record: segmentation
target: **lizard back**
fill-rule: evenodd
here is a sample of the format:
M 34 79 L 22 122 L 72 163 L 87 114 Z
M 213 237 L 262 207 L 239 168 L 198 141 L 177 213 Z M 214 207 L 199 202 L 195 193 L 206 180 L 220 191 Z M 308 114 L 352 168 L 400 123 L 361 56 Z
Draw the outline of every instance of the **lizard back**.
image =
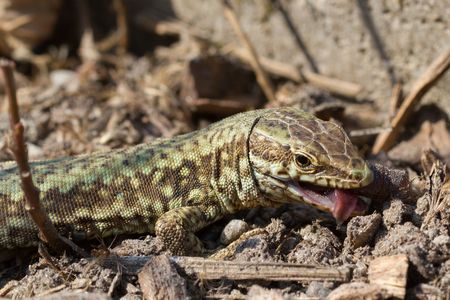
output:
M 214 124 L 207 128 L 170 139 L 159 139 L 147 144 L 102 153 L 40 161 L 30 163 L 34 183 L 39 188 L 41 203 L 59 232 L 77 239 L 108 236 L 126 233 L 134 234 L 154 231 L 155 222 L 160 215 L 174 208 L 208 203 L 219 206 L 225 212 L 235 212 L 247 201 L 257 198 L 258 194 L 251 172 L 248 160 L 248 136 L 261 111 L 237 115 Z M 38 241 L 37 228 L 25 210 L 23 195 L 17 168 L 13 162 L 0 164 L 0 249 L 35 246 Z

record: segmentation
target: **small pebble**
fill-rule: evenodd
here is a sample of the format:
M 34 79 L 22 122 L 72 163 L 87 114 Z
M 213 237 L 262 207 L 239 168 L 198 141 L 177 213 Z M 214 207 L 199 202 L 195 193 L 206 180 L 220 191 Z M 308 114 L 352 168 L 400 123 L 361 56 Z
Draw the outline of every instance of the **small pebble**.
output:
M 220 237 L 220 241 L 223 245 L 227 245 L 234 241 L 238 239 L 242 234 L 250 229 L 250 226 L 244 221 L 236 219 L 233 219 L 226 225 L 222 232 Z
M 134 285 L 128 282 L 126 284 L 125 290 L 126 288 L 127 293 L 137 294 L 141 292 L 139 288 L 138 288 Z
M 323 283 L 325 282 L 313 281 L 308 285 L 308 287 L 306 291 L 306 295 L 310 297 L 316 297 L 320 299 L 322 299 L 326 298 L 331 291 L 331 289 L 325 285 L 327 284 Z

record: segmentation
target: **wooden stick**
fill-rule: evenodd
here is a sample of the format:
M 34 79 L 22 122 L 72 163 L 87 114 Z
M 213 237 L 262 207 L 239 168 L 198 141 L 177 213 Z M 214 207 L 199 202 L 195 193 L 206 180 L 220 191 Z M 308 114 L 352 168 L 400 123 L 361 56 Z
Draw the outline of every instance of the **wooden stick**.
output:
M 260 56 L 259 60 L 264 70 L 274 75 L 286 78 L 296 82 L 301 82 L 304 80 L 317 87 L 333 93 L 352 98 L 356 97 L 361 92 L 362 88 L 360 85 L 350 82 L 340 80 L 315 73 L 311 71 L 305 70 L 302 72 L 295 67 L 281 62 L 270 59 L 266 57 Z M 251 57 L 248 52 L 243 49 L 234 47 L 227 49 L 229 53 L 242 61 L 251 65 Z
M 14 63 L 7 60 L 0 60 L 0 67 L 3 73 L 5 81 L 5 89 L 9 106 L 9 114 L 11 131 L 9 148 L 14 156 L 20 173 L 21 185 L 24 193 L 25 209 L 29 214 L 39 229 L 39 237 L 53 249 L 60 253 L 66 248 L 65 245 L 59 237 L 58 233 L 49 218 L 45 211 L 40 205 L 38 188 L 33 183 L 31 171 L 28 161 L 28 155 L 24 139 L 24 127 L 20 120 L 19 109 L 17 102 L 15 83 L 13 73 Z
M 114 292 L 116 289 L 120 284 L 122 280 L 122 269 L 119 267 L 117 272 L 111 283 L 110 287 L 109 287 L 107 295 L 111 298 L 114 293 Z
M 263 69 L 259 60 L 258 55 L 250 40 L 247 35 L 243 30 L 234 11 L 230 1 L 226 0 L 222 0 L 223 5 L 224 9 L 224 14 L 240 41 L 245 47 L 249 54 L 250 58 L 250 63 L 256 75 L 257 80 L 269 102 L 273 103 L 276 99 L 274 90 L 270 79 L 267 74 Z
M 159 255 L 148 261 L 148 262 L 138 274 L 138 279 L 144 299 L 165 299 L 169 300 L 176 299 L 187 299 L 188 297 L 187 284 L 185 279 L 179 275 L 176 269 L 170 261 L 169 255 Z
M 407 255 L 403 254 L 398 254 L 398 255 L 379 257 L 371 261 L 368 270 L 368 278 L 371 283 L 380 285 L 395 299 L 404 299 L 406 293 L 407 279 L 409 264 Z
M 324 76 L 304 69 L 301 73 L 307 82 L 319 88 L 330 91 L 330 92 L 338 94 L 349 97 L 354 98 L 361 92 L 362 88 L 360 85 L 354 83 L 342 81 L 337 79 Z
M 128 29 L 127 22 L 126 7 L 123 0 L 115 0 L 114 3 L 114 8 L 116 12 L 116 17 L 119 36 L 118 47 L 118 54 L 121 55 L 125 54 L 127 50 L 128 46 Z
M 260 263 L 236 261 L 221 261 L 196 257 L 181 257 L 176 256 L 170 257 L 170 261 L 174 263 L 188 275 L 210 280 L 227 278 L 233 280 L 255 280 L 278 281 L 292 281 L 309 282 L 318 280 L 322 281 L 349 282 L 351 275 L 351 270 L 346 267 L 335 268 L 331 267 L 320 267 L 309 265 L 302 265 L 290 263 Z M 123 266 L 124 273 L 136 275 L 139 271 L 148 261 L 157 258 L 154 256 L 124 256 L 122 257 L 106 258 L 103 262 L 104 266 L 114 268 L 118 264 Z
M 402 95 L 402 87 L 401 83 L 396 83 L 393 88 L 392 90 L 392 94 L 390 99 L 389 112 L 389 116 L 387 120 L 386 121 L 386 125 L 390 125 L 392 119 L 395 117 L 397 110 L 401 103 Z
M 405 99 L 394 118 L 392 119 L 391 124 L 392 130 L 388 132 L 383 133 L 378 136 L 373 147 L 372 152 L 373 154 L 377 154 L 381 152 L 390 149 L 395 143 L 404 125 L 425 93 L 431 88 L 450 66 L 450 48 L 449 48 L 437 58 L 433 62 L 428 68 L 413 85 L 412 89 L 409 94 Z

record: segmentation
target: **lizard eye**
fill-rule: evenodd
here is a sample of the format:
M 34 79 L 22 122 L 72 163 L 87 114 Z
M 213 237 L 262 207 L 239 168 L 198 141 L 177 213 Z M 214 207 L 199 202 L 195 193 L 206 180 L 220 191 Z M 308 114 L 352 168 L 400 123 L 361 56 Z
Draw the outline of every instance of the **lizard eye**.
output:
M 301 167 L 304 168 L 306 168 L 310 166 L 311 165 L 311 161 L 307 156 L 299 154 L 300 155 L 296 155 L 295 160 L 296 164 Z

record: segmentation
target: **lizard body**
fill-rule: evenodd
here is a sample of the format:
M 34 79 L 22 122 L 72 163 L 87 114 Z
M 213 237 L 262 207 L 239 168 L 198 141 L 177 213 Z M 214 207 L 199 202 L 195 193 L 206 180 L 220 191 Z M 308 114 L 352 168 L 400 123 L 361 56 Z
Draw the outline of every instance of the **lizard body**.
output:
M 347 190 L 364 186 L 371 182 L 372 174 L 367 165 L 357 152 L 342 129 L 334 123 L 322 121 L 302 111 L 292 108 L 260 110 L 239 114 L 223 120 L 201 130 L 169 139 L 159 139 L 147 144 L 101 153 L 43 161 L 31 162 L 31 168 L 34 181 L 40 192 L 41 204 L 58 230 L 76 239 L 84 239 L 122 234 L 155 233 L 174 254 L 199 253 L 203 246 L 194 233 L 202 228 L 228 214 L 247 208 L 305 201 L 322 209 L 331 211 L 337 219 L 345 219 L 368 208 Z M 25 210 L 17 167 L 9 162 L 0 164 L 0 250 L 36 246 L 38 242 L 37 228 Z M 320 191 L 309 188 L 310 184 L 327 188 Z

